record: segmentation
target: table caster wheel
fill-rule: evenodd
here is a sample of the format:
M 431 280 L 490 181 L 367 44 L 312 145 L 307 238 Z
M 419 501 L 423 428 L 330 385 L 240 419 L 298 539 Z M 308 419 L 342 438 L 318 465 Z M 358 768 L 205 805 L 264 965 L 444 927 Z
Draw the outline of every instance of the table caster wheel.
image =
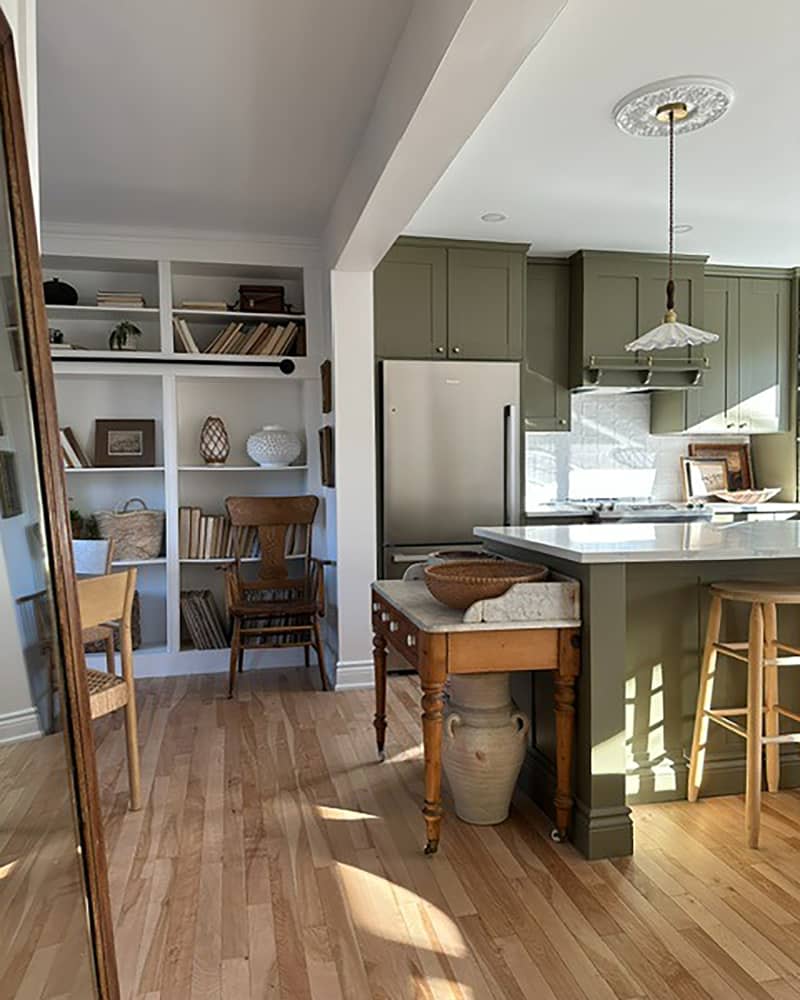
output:
M 564 834 L 556 828 L 552 828 L 550 835 L 550 838 L 553 842 L 558 843 L 562 843 L 566 841 L 566 835 Z
M 437 852 L 438 848 L 438 841 L 434 841 L 428 840 L 424 849 L 424 854 L 427 856 L 432 856 Z
M 377 755 L 378 761 L 379 762 L 385 762 L 386 758 L 386 754 L 384 750 L 380 750 Z

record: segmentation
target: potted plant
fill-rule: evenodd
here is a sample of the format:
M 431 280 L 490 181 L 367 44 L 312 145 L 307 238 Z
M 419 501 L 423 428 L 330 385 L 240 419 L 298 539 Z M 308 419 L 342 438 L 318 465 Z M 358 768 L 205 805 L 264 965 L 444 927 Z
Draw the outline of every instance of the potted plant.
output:
M 138 338 L 142 336 L 142 330 L 130 321 L 125 320 L 121 322 L 113 328 L 109 340 L 109 346 L 111 350 L 119 350 L 136 351 Z

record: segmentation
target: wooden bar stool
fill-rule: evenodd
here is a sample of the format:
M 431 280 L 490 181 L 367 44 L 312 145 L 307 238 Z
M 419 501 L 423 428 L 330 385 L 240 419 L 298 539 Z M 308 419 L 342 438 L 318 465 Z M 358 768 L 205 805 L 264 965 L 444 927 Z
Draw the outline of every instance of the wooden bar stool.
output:
M 776 607 L 780 605 L 800 605 L 800 588 L 777 583 L 731 582 L 711 585 L 711 603 L 701 668 L 697 705 L 691 749 L 687 797 L 690 802 L 696 801 L 701 787 L 707 744 L 709 722 L 713 722 L 744 738 L 747 746 L 745 828 L 748 847 L 757 848 L 759 840 L 762 773 L 762 756 L 766 749 L 767 788 L 771 792 L 779 791 L 780 743 L 800 743 L 800 733 L 780 734 L 780 716 L 800 722 L 800 714 L 779 705 L 778 666 L 800 666 L 800 649 L 778 642 Z M 747 707 L 714 709 L 711 705 L 718 654 L 748 664 Z M 719 641 L 723 601 L 750 603 L 749 642 L 723 643 Z M 736 717 L 746 717 L 746 727 L 732 720 Z M 790 656 L 778 656 L 785 651 Z

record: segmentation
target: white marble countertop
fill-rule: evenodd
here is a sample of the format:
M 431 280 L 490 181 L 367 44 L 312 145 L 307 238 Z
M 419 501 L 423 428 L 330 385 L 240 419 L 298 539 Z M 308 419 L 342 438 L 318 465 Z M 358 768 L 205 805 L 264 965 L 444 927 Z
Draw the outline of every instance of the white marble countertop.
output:
M 474 534 L 485 541 L 501 543 L 536 553 L 552 555 L 575 563 L 667 562 L 675 561 L 762 560 L 793 558 L 800 560 L 800 521 L 751 521 L 731 524 L 717 525 L 706 522 L 653 524 L 649 523 L 603 523 L 514 527 L 475 527 Z
M 707 504 L 714 514 L 759 513 L 782 514 L 792 514 L 800 512 L 800 503 L 773 501 L 771 502 L 749 505 L 744 505 L 722 502 L 716 502 Z M 532 519 L 562 519 L 591 516 L 585 509 L 567 501 L 555 501 L 535 505 L 525 511 L 525 517 Z M 670 501 L 679 504 L 682 501 Z

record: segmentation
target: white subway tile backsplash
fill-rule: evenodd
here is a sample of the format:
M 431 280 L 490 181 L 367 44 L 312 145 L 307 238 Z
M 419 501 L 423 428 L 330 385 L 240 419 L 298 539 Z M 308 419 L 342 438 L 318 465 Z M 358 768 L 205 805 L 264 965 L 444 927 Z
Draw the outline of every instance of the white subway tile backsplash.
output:
M 570 433 L 526 433 L 526 506 L 557 499 L 597 497 L 632 497 L 672 500 L 681 499 L 680 457 L 686 455 L 690 441 L 709 439 L 688 435 L 650 435 L 650 396 L 646 393 L 615 394 L 581 393 L 572 396 L 572 420 Z

